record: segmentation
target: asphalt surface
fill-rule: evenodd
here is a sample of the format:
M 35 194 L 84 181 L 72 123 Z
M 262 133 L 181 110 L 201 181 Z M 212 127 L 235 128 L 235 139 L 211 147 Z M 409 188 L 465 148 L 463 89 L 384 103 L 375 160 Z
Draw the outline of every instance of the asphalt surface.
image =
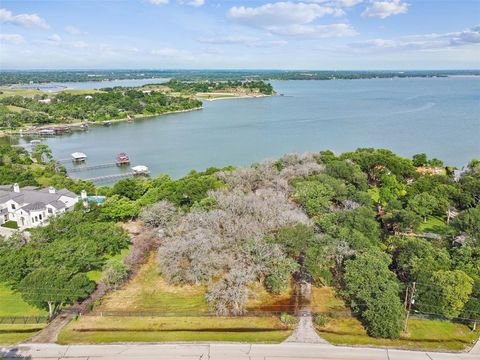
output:
M 5 360 L 18 358 L 40 360 L 54 359 L 87 360 L 95 359 L 114 360 L 135 359 L 150 360 L 156 359 L 163 360 L 291 360 L 405 360 L 480 360 L 480 353 L 452 353 L 398 350 L 387 349 L 354 347 L 334 346 L 326 344 L 306 344 L 284 343 L 271 345 L 263 344 L 130 344 L 108 345 L 69 345 L 64 346 L 52 344 L 24 344 L 16 347 L 0 349 L 0 354 Z

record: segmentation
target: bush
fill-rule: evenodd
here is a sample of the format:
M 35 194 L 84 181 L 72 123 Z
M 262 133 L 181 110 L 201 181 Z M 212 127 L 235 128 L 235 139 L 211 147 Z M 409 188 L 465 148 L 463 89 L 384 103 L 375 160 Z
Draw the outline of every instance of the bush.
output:
M 101 282 L 108 288 L 111 289 L 115 289 L 119 286 L 127 279 L 128 275 L 128 267 L 124 263 L 120 261 L 115 259 L 110 259 L 104 267 L 104 271 Z
M 327 325 L 329 321 L 329 319 L 326 315 L 322 314 L 315 314 L 313 318 L 313 323 L 318 326 L 323 327 Z
M 280 315 L 280 319 L 285 325 L 290 326 L 294 326 L 297 322 L 297 318 L 294 316 L 290 314 L 286 313 L 283 313 Z

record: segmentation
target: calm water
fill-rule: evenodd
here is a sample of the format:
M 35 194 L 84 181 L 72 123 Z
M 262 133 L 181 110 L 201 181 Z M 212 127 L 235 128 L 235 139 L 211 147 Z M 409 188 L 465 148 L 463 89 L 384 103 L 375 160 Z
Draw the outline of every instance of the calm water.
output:
M 341 152 L 362 147 L 385 147 L 407 157 L 420 152 L 442 159 L 448 164 L 460 166 L 475 157 L 480 157 L 480 78 L 434 78 L 421 79 L 314 81 L 275 81 L 274 86 L 278 93 L 285 95 L 266 98 L 206 101 L 203 110 L 168 115 L 105 127 L 97 127 L 87 132 L 46 139 L 56 158 L 68 158 L 70 153 L 80 150 L 88 155 L 88 165 L 113 162 L 116 154 L 123 151 L 129 154 L 133 165 L 147 165 L 153 174 L 166 173 L 176 177 L 182 176 L 192 169 L 202 170 L 209 166 L 244 165 L 267 158 L 275 158 L 289 152 L 319 151 L 325 149 Z M 117 167 L 76 173 L 83 178 L 119 172 Z
M 38 89 L 46 91 L 61 91 L 67 89 L 75 89 L 82 90 L 99 89 L 111 87 L 133 87 L 142 86 L 146 84 L 155 84 L 167 82 L 170 79 L 156 78 L 150 79 L 125 79 L 117 80 L 97 81 L 75 82 L 57 82 L 36 84 L 24 85 L 12 86 L 18 88 L 31 88 Z

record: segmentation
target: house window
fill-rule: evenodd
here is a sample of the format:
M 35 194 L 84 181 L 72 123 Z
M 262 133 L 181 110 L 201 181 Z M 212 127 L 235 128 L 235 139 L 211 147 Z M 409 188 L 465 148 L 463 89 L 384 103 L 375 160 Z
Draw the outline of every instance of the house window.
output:
M 40 220 L 42 220 L 42 214 L 40 214 L 39 217 Z
M 48 213 L 51 214 L 53 213 L 53 209 L 52 208 L 48 208 Z
M 38 222 L 38 216 L 35 216 L 35 222 Z
M 11 206 L 12 210 L 15 210 L 16 208 L 15 204 L 12 203 Z

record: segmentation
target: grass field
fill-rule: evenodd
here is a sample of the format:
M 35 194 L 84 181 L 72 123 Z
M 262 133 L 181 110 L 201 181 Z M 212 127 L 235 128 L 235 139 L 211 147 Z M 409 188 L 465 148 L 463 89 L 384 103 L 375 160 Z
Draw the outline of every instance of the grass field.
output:
M 432 216 L 428 217 L 426 222 L 422 222 L 419 228 L 419 231 L 422 232 L 443 233 L 447 228 L 445 221 L 441 218 L 437 216 Z
M 18 343 L 23 341 L 29 338 L 42 329 L 46 324 L 0 324 L 0 345 L 9 345 Z
M 61 333 L 59 337 L 59 343 L 63 344 L 80 343 L 144 342 L 202 341 L 252 342 L 271 343 L 279 343 L 288 337 L 291 331 L 284 326 L 277 317 L 211 317 L 207 316 L 203 317 L 111 317 L 85 316 L 76 321 L 71 322 Z
M 30 305 L 23 301 L 20 294 L 14 292 L 4 284 L 0 282 L 0 316 L 34 316 L 47 315 L 47 312 L 39 309 Z
M 480 331 L 472 332 L 468 326 L 444 321 L 412 319 L 409 321 L 408 332 L 402 333 L 400 338 L 393 340 L 373 338 L 369 336 L 360 321 L 356 318 L 350 315 L 347 308 L 342 300 L 336 296 L 335 292 L 332 288 L 313 289 L 313 301 L 312 305 L 317 312 L 326 313 L 329 320 L 327 324 L 323 327 L 317 326 L 317 332 L 325 339 L 334 344 L 359 345 L 388 346 L 393 347 L 432 350 L 449 350 L 453 351 L 463 350 L 471 346 L 480 335 Z
M 185 341 L 277 342 L 283 341 L 292 332 L 275 316 L 253 317 L 223 317 L 211 316 L 205 299 L 206 286 L 173 286 L 166 283 L 159 273 L 155 256 L 151 256 L 149 260 L 139 271 L 136 276 L 120 289 L 106 296 L 94 309 L 91 315 L 82 317 L 68 325 L 60 335 L 59 342 L 64 343 L 158 342 Z M 252 291 L 257 295 L 249 304 L 248 308 L 253 311 L 278 309 L 280 305 L 287 309 L 290 298 L 289 292 L 278 296 L 271 296 L 260 288 L 252 287 Z M 173 316 L 165 316 L 166 312 Z

